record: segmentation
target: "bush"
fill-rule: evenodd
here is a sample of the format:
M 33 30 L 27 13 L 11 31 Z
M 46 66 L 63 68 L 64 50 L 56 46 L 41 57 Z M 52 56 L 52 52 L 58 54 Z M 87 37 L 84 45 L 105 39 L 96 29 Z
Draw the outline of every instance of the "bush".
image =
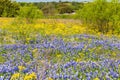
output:
M 14 17 L 18 15 L 19 7 L 20 7 L 18 3 L 14 2 L 13 2 L 10 0 L 0 0 L 0 17 Z
M 30 23 L 34 21 L 34 20 L 38 18 L 42 18 L 43 16 L 43 14 L 41 10 L 40 10 L 35 6 L 31 4 L 30 5 L 21 7 L 19 13 L 19 17 L 22 18 L 26 19 L 27 23 Z
M 60 14 L 69 13 L 73 13 L 74 11 L 74 7 L 70 4 L 66 3 L 62 3 L 60 5 L 59 3 L 59 7 L 58 10 Z
M 58 11 L 56 10 L 55 5 L 51 4 L 53 3 L 47 3 L 49 4 L 45 4 L 43 8 L 42 9 L 42 10 L 44 14 L 44 15 L 49 16 L 53 15 L 54 17 L 55 13 L 56 15 Z
M 78 11 L 77 14 L 77 18 L 81 19 L 83 23 L 88 25 L 90 27 L 94 29 L 96 29 L 101 32 L 104 33 L 108 33 L 106 32 L 112 31 L 112 34 L 119 26 L 120 18 L 120 14 L 119 9 L 120 11 L 120 6 L 118 0 L 113 0 L 109 2 L 106 1 L 108 0 L 95 0 L 94 2 L 90 3 L 86 3 L 83 8 Z

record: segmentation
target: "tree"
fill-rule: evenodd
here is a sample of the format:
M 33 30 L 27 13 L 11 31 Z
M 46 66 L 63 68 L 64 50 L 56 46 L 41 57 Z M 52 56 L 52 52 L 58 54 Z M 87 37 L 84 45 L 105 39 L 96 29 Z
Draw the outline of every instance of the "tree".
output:
M 69 13 L 70 13 L 74 12 L 73 7 L 71 4 L 71 3 L 66 2 L 68 3 L 61 2 L 58 6 L 58 10 L 60 14 Z
M 10 0 L 0 0 L 0 18 L 1 16 L 8 17 L 13 17 L 17 15 L 19 10 L 19 4 Z
M 26 19 L 27 23 L 31 23 L 32 22 L 36 19 L 38 18 L 42 18 L 43 16 L 43 15 L 42 11 L 37 8 L 37 7 L 32 4 L 29 4 L 31 5 L 21 7 L 19 13 L 19 17 L 22 18 Z
M 119 0 L 114 0 L 110 2 L 107 2 L 107 0 L 95 0 L 94 2 L 90 3 L 86 3 L 83 8 L 78 11 L 77 13 L 77 17 L 81 19 L 83 22 L 84 23 L 89 25 L 87 26 L 91 26 L 91 28 L 96 29 L 101 32 L 104 33 L 106 33 L 110 30 L 114 31 L 114 27 L 115 28 L 118 26 L 114 24 L 117 24 L 117 21 L 120 21 L 120 11 L 119 13 L 120 7 L 118 1 Z M 110 23 L 112 24 L 109 24 Z
M 82 8 L 83 8 L 84 3 L 82 2 L 78 3 L 80 2 L 74 2 L 74 1 L 71 3 L 74 9 L 74 10 L 78 10 Z
M 51 15 L 55 15 L 57 13 L 57 9 L 56 9 L 54 4 L 52 3 L 47 3 L 42 9 L 42 10 L 45 15 L 49 15 L 50 16 Z

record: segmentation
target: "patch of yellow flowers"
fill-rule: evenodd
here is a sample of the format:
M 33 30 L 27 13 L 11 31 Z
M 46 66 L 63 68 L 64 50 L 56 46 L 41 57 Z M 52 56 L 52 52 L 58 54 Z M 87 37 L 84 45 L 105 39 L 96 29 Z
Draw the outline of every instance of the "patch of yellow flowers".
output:
M 113 57 L 116 57 L 117 55 L 114 51 L 112 54 Z
M 23 66 L 18 66 L 19 71 L 21 71 L 25 69 L 25 67 Z
M 26 68 L 23 66 L 18 66 L 19 72 L 14 73 L 11 77 L 10 80 L 37 80 L 37 77 L 35 72 L 33 72 L 29 74 L 28 73 L 24 74 L 22 72 L 20 72 Z
M 61 58 L 63 56 L 61 54 L 57 54 L 56 56 L 57 58 Z
M 2 19 L 4 21 L 0 23 L 5 24 L 0 27 L 0 30 L 4 31 L 4 35 L 0 36 L 1 39 L 6 37 L 6 36 L 10 37 L 8 38 L 12 40 L 9 40 L 9 44 L 10 42 L 13 43 L 16 41 L 13 38 L 13 36 L 15 37 L 17 38 L 15 39 L 21 40 L 21 39 L 25 41 L 27 42 L 25 43 L 29 43 L 30 40 L 36 39 L 36 35 L 38 35 L 39 34 L 44 36 L 49 35 L 55 35 L 66 36 L 78 34 L 94 34 L 99 36 L 102 33 L 98 33 L 98 31 L 97 30 L 93 30 L 89 29 L 83 25 L 80 24 L 82 23 L 75 23 L 75 20 L 74 20 L 71 22 L 67 21 L 69 22 L 64 22 L 64 19 L 63 21 L 61 20 L 62 21 L 48 20 L 49 19 L 44 20 L 40 20 L 37 22 L 36 20 L 36 23 L 29 24 L 23 23 L 19 24 L 21 23 L 15 23 L 14 25 L 12 24 L 14 20 L 12 19 L 7 19 L 9 20 L 5 19 L 6 20 Z M 12 36 L 10 36 L 8 35 L 12 35 Z M 109 33 L 108 34 L 109 36 Z
M 35 73 L 33 71 L 31 74 L 27 74 L 24 76 L 21 75 L 23 74 L 18 73 L 14 73 L 12 76 L 10 80 L 18 80 L 22 77 L 23 79 L 21 80 L 37 80 L 37 77 Z
M 36 80 L 37 78 L 36 74 L 33 72 L 30 74 L 26 74 L 24 78 L 24 80 Z
M 20 73 L 17 73 L 13 74 L 10 80 L 16 80 L 20 78 Z
M 10 42 L 13 43 L 14 39 L 13 40 L 13 36 L 17 38 L 15 39 L 21 40 L 21 39 L 25 41 L 27 42 L 25 43 L 29 43 L 30 40 L 36 39 L 36 35 L 38 35 L 39 34 L 44 36 L 49 35 L 56 35 L 65 36 L 77 34 L 81 34 L 86 33 L 86 27 L 82 26 L 80 25 L 82 24 L 74 24 L 74 22 L 72 23 L 67 24 L 62 22 L 51 23 L 51 21 L 47 21 L 46 19 L 47 22 L 46 23 L 40 22 L 42 23 L 27 24 L 19 24 L 19 26 L 16 22 L 16 25 L 14 25 L 10 24 L 10 20 L 9 23 L 6 23 L 2 22 L 6 25 L 2 25 L 0 28 L 0 30 L 5 31 L 4 34 L 5 35 L 0 36 L 0 38 L 4 38 L 4 37 L 8 36 L 10 37 L 8 38 L 12 40 L 9 40 L 9 42 L 10 44 Z M 12 35 L 10 36 L 8 35 Z
M 95 78 L 92 80 L 101 80 L 99 78 Z
M 49 76 L 47 80 L 54 80 L 50 77 Z
M 7 25 L 5 27 L 5 25 L 0 28 L 8 31 L 8 33 L 15 33 L 12 35 L 21 35 L 19 34 L 24 35 L 26 35 L 26 40 L 28 36 L 29 37 L 32 32 L 32 36 L 33 35 L 37 33 L 35 32 L 43 34 L 44 33 L 45 35 L 49 35 L 53 34 L 58 35 L 68 35 L 80 33 L 84 33 L 86 32 L 86 28 L 82 26 L 80 25 L 82 24 L 74 24 L 74 20 L 73 23 L 68 23 L 70 24 L 66 23 L 68 24 L 61 22 L 50 22 L 53 20 L 49 21 L 46 20 L 46 23 L 40 22 L 41 23 L 27 24 L 19 24 L 18 26 L 16 22 L 16 25 L 14 25 L 10 24 L 10 23 L 9 19 L 7 23 L 2 22 Z M 12 19 L 11 22 L 12 24 Z

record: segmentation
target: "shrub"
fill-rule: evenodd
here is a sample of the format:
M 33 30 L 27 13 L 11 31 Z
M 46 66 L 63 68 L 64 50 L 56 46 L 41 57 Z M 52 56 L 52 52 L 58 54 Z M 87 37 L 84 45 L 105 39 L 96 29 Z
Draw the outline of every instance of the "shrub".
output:
M 10 0 L 0 0 L 0 18 L 1 16 L 4 17 L 16 17 L 14 16 L 18 15 L 19 8 L 20 8 L 19 4 Z
M 43 17 L 43 14 L 41 10 L 40 10 L 35 6 L 31 4 L 30 5 L 21 7 L 19 13 L 19 17 L 22 18 L 26 19 L 27 23 L 30 23 L 34 21 L 34 19 L 41 18 Z
M 119 13 L 120 7 L 120 6 L 118 2 L 118 0 L 113 0 L 109 2 L 106 0 L 95 0 L 94 2 L 90 3 L 86 3 L 83 8 L 78 11 L 77 14 L 77 18 L 81 19 L 83 23 L 88 25 L 90 27 L 94 29 L 97 29 L 99 32 L 106 33 L 110 31 L 112 31 L 112 34 L 115 30 L 115 28 L 116 30 L 118 26 L 119 28 L 120 15 L 120 11 Z

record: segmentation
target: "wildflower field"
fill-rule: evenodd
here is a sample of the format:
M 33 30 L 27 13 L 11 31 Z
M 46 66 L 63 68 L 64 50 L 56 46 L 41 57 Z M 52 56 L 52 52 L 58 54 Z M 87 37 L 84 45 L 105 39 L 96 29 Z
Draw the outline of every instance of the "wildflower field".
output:
M 79 20 L 49 19 L 44 19 L 38 20 L 34 23 L 30 24 L 24 23 L 24 20 L 17 22 L 17 20 L 12 18 L 0 18 L 0 80 L 120 80 L 120 39 L 119 35 L 112 35 L 108 34 L 104 35 L 94 30 L 92 30 L 87 27 L 84 26 L 86 25 L 81 25 L 81 23 Z

